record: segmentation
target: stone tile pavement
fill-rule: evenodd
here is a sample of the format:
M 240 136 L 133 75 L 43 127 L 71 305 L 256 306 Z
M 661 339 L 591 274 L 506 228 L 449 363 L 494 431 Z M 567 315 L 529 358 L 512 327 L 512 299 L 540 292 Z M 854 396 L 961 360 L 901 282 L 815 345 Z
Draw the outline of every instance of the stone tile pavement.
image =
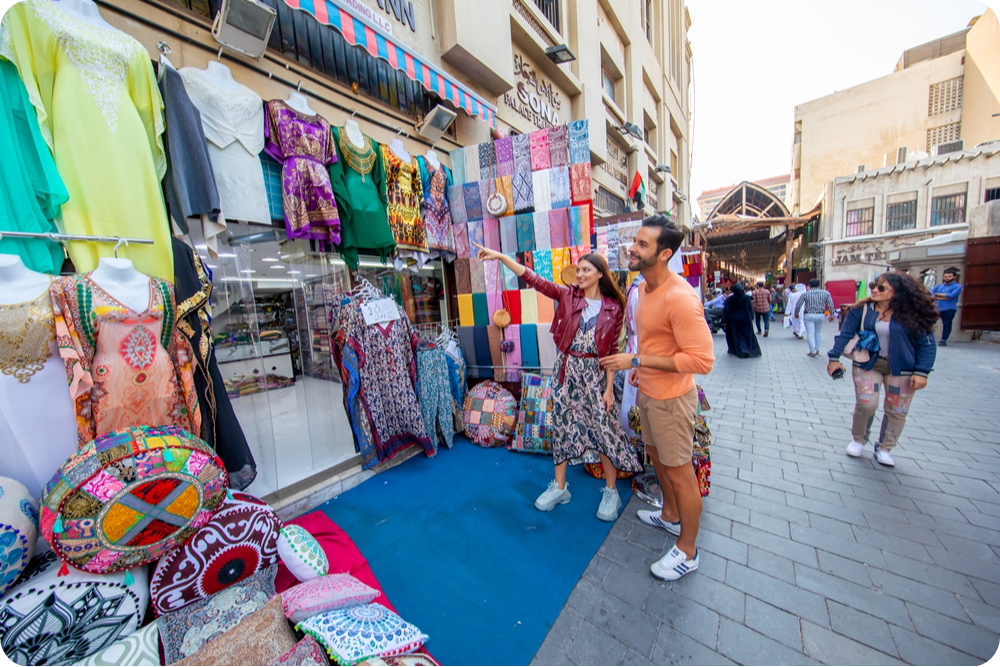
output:
M 647 506 L 634 496 L 591 562 L 536 655 L 532 664 L 632 665 L 803 664 L 981 664 L 998 652 L 1000 625 L 1000 344 L 958 342 L 941 349 L 927 388 L 916 396 L 899 446 L 893 452 L 897 467 L 887 470 L 872 461 L 870 445 L 860 460 L 845 456 L 854 396 L 849 378 L 835 382 L 825 375 L 826 357 L 808 358 L 806 344 L 779 328 L 761 342 L 763 358 L 743 361 L 727 355 L 724 337 L 716 334 L 716 367 L 701 383 L 713 408 L 706 417 L 714 436 L 712 490 L 705 502 L 699 541 L 700 570 L 671 584 L 652 578 L 648 566 L 668 549 L 674 538 L 638 522 L 634 511 Z M 822 350 L 828 350 L 836 325 L 826 325 Z

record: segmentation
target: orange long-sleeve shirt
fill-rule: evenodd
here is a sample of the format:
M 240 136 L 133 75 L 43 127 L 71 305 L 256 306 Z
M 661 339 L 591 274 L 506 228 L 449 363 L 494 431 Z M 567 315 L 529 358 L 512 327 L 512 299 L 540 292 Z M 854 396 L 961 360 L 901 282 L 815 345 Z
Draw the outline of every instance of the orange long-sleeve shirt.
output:
M 636 319 L 639 351 L 641 355 L 673 356 L 677 372 L 664 371 L 641 366 L 638 371 L 639 389 L 649 397 L 660 400 L 679 397 L 695 387 L 694 374 L 708 374 L 714 365 L 714 346 L 712 336 L 704 318 L 704 308 L 695 290 L 678 274 L 672 273 L 668 279 L 654 291 L 647 293 L 645 283 L 640 285 Z

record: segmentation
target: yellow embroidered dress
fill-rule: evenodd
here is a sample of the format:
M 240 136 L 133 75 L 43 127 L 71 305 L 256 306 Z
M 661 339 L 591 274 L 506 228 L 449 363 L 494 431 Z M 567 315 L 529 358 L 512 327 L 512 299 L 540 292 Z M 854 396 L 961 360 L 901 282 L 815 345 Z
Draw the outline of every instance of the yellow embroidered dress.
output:
M 388 214 L 388 221 L 394 237 L 398 251 L 416 251 L 427 253 L 428 249 L 425 226 L 420 211 L 420 204 L 423 192 L 419 169 L 415 160 L 410 163 L 403 162 L 388 146 L 382 145 L 381 149 L 385 171 L 385 186 Z
M 69 193 L 69 200 L 62 207 L 59 228 L 66 233 L 153 238 L 154 244 L 121 248 L 119 255 L 131 259 L 139 271 L 173 281 L 170 230 L 159 182 L 167 167 L 161 137 L 163 130 L 162 103 L 148 53 L 137 40 L 121 31 L 95 27 L 59 9 L 52 0 L 26 0 L 9 8 L 0 25 L 0 55 L 15 64 L 37 114 L 42 135 L 54 155 L 55 163 Z M 71 242 L 68 249 L 78 271 L 95 269 L 101 256 L 112 256 L 113 244 Z

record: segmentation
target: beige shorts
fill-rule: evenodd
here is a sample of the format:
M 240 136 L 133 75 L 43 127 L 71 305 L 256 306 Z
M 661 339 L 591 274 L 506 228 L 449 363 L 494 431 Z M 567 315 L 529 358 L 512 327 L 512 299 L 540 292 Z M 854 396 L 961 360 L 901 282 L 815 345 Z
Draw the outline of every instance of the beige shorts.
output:
M 653 399 L 639 390 L 636 401 L 639 411 L 643 442 L 647 445 L 655 448 L 660 464 L 669 467 L 678 467 L 690 463 L 693 457 L 694 429 L 698 396 L 697 389 L 693 388 L 687 393 L 675 398 L 667 399 Z

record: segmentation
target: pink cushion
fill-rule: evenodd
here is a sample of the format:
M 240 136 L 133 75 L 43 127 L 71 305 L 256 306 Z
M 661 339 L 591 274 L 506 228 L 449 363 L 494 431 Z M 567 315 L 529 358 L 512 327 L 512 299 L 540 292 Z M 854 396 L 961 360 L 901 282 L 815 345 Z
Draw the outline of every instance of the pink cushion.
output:
M 366 585 L 350 574 L 342 573 L 323 576 L 292 587 L 281 593 L 286 617 L 294 623 L 298 623 L 312 616 L 325 612 L 351 606 L 367 604 L 380 595 L 379 591 Z

